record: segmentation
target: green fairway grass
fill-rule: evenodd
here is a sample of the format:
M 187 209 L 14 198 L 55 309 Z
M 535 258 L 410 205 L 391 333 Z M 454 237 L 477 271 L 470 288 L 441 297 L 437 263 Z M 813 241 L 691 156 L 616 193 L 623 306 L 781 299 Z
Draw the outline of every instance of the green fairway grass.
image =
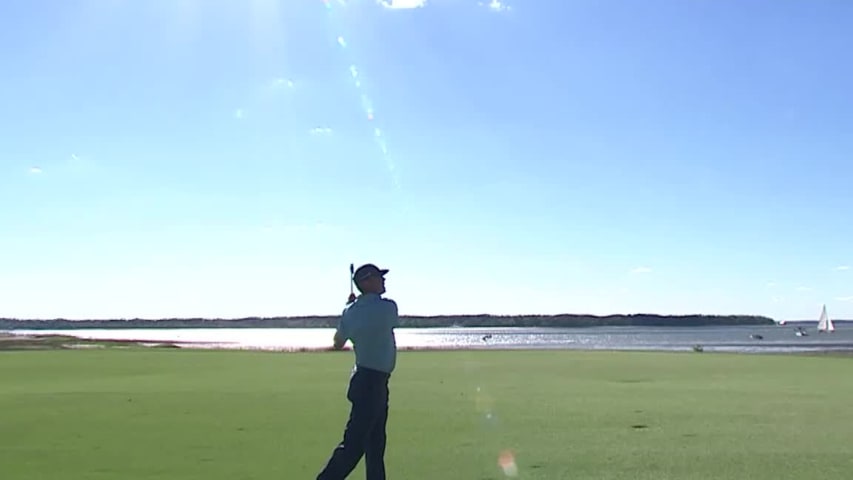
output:
M 853 471 L 853 362 L 852 358 L 769 355 L 542 351 L 457 351 L 453 352 L 400 352 L 397 372 L 392 379 L 387 460 L 390 479 L 484 480 L 506 478 L 497 463 L 500 451 L 513 450 L 521 479 L 617 479 L 634 480 L 755 479 L 850 479 Z M 345 397 L 352 352 L 280 353 L 127 348 L 127 349 L 0 351 L 0 476 L 3 480 L 150 479 L 215 480 L 282 479 L 313 479 L 340 438 L 349 407 Z M 365 478 L 361 464 L 350 478 Z

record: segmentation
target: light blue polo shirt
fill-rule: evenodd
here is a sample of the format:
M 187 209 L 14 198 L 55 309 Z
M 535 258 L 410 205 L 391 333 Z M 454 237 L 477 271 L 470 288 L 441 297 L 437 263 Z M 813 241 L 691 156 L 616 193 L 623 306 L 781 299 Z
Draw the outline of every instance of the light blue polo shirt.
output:
M 352 342 L 355 358 L 356 368 L 361 367 L 392 373 L 396 365 L 396 343 L 394 329 L 399 326 L 398 308 L 393 300 L 383 298 L 379 295 L 374 293 L 360 295 L 356 301 L 345 308 L 337 329 L 336 335 Z

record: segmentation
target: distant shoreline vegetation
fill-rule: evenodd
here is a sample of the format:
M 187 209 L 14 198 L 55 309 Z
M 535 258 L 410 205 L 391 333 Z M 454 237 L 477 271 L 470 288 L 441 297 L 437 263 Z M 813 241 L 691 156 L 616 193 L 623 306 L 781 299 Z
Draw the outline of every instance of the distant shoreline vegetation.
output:
M 598 316 L 569 314 L 551 315 L 529 315 L 501 316 L 484 314 L 480 315 L 413 316 L 401 316 L 401 328 L 498 327 L 549 327 L 576 328 L 610 326 L 653 326 L 676 327 L 755 325 L 775 325 L 775 321 L 769 317 L 740 315 L 719 316 L 715 315 L 664 315 L 642 314 Z M 303 316 L 299 317 L 251 317 L 235 319 L 182 318 L 152 319 L 69 320 L 65 319 L 26 320 L 0 318 L 0 330 L 24 329 L 30 330 L 149 328 L 334 328 L 337 324 L 339 316 Z

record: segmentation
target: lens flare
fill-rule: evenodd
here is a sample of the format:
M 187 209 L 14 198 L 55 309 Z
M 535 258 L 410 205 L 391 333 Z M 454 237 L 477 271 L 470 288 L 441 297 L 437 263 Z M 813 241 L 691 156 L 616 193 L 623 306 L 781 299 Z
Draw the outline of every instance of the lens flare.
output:
M 498 425 L 498 419 L 494 409 L 494 399 L 479 386 L 476 387 L 475 402 L 475 409 L 483 425 L 483 427 L 491 430 L 496 428 Z
M 494 404 L 492 397 L 487 394 L 479 385 L 476 389 L 476 394 L 475 398 L 476 406 L 478 413 L 486 415 L 490 415 L 492 412 Z
M 511 450 L 507 449 L 500 452 L 498 459 L 498 465 L 502 470 L 506 476 L 511 477 L 516 477 L 518 474 L 518 469 L 517 465 L 515 461 L 515 455 Z

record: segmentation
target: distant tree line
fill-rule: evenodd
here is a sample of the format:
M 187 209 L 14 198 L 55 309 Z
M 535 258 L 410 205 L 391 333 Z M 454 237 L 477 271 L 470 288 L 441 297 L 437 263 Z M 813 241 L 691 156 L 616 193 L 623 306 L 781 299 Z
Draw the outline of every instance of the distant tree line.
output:
M 727 316 L 707 315 L 685 315 L 677 316 L 646 314 L 616 315 L 602 316 L 565 314 L 555 315 L 528 315 L 500 316 L 484 314 L 480 315 L 415 316 L 401 316 L 401 326 L 410 328 L 449 327 L 565 327 L 628 326 L 653 326 L 678 327 L 752 325 L 773 325 L 775 320 L 762 316 L 732 315 Z M 328 328 L 337 326 L 339 316 L 305 316 L 301 317 L 251 317 L 235 319 L 179 318 L 154 319 L 70 320 L 66 319 L 28 320 L 0 318 L 0 330 L 27 329 L 40 329 L 44 330 L 98 328 L 114 329 L 119 328 Z

